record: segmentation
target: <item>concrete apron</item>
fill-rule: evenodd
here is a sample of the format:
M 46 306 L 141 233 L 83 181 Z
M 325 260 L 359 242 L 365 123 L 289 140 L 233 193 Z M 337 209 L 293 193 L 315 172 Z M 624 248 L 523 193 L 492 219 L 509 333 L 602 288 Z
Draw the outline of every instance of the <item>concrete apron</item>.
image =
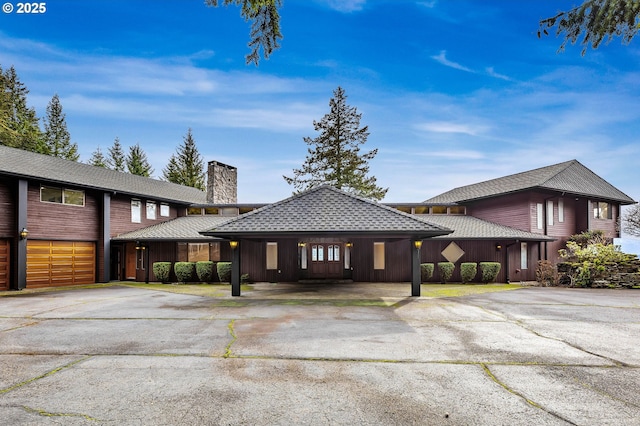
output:
M 640 336 L 638 317 L 640 295 L 636 292 L 583 293 L 561 289 L 529 289 L 449 299 L 411 298 L 409 285 L 351 285 L 338 288 L 289 288 L 285 285 L 260 284 L 239 297 L 212 298 L 117 286 L 91 289 L 36 293 L 0 298 L 0 410 L 5 424 L 345 424 L 639 424 L 640 356 L 636 349 Z

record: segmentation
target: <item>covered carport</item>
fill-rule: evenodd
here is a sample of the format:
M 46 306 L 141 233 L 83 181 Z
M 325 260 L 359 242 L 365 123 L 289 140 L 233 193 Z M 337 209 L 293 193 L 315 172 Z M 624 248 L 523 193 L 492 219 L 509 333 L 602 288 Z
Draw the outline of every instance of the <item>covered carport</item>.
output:
M 423 219 L 342 191 L 327 185 L 323 185 L 251 212 L 200 233 L 204 235 L 229 240 L 232 251 L 232 296 L 240 296 L 240 275 L 245 273 L 257 277 L 263 277 L 274 271 L 281 276 L 298 280 L 309 278 L 322 278 L 314 268 L 314 263 L 336 263 L 343 271 L 326 272 L 326 279 L 355 279 L 359 281 L 411 281 L 411 296 L 420 296 L 420 250 L 424 239 L 450 234 L 452 230 L 429 222 Z M 402 260 L 398 262 L 385 262 L 386 257 Z

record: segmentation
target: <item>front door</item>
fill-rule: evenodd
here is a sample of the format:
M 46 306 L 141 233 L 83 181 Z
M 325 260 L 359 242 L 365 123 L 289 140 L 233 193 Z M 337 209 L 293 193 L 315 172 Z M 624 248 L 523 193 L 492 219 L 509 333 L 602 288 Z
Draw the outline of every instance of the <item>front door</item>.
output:
M 308 245 L 310 251 L 309 274 L 309 278 L 314 279 L 338 279 L 342 278 L 343 268 L 343 264 L 342 260 L 343 250 L 342 244 L 333 242 L 329 243 L 312 243 Z

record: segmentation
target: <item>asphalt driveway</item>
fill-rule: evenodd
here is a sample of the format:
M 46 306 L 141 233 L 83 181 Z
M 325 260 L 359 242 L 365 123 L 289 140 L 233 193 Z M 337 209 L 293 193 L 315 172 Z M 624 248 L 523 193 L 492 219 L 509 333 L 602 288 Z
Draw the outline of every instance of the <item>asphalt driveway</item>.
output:
M 409 288 L 365 284 L 322 288 L 262 284 L 234 299 L 224 292 L 215 298 L 120 286 L 0 296 L 0 425 L 233 425 L 411 425 L 568 425 L 640 425 L 640 291 L 529 288 L 453 298 L 403 297 Z

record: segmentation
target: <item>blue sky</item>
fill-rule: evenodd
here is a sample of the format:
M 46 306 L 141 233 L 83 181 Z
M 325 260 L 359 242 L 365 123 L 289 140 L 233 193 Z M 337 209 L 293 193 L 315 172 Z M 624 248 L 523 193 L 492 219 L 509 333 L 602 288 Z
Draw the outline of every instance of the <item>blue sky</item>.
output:
M 43 15 L 0 14 L 0 67 L 13 66 L 30 91 L 28 101 L 42 118 L 47 104 L 56 92 L 60 97 L 73 141 L 77 143 L 84 162 L 99 145 L 105 153 L 117 136 L 125 148 L 140 142 L 158 176 L 190 127 L 204 160 L 216 160 L 239 167 L 239 202 L 273 202 L 291 195 L 292 188 L 281 178 L 303 163 L 306 153 L 305 136 L 316 137 L 312 124 L 326 113 L 333 90 L 340 85 L 346 90 L 348 104 L 357 108 L 371 133 L 364 149 L 380 149 L 370 168 L 381 186 L 390 188 L 385 202 L 419 202 L 452 188 L 575 158 L 636 200 L 640 197 L 639 161 L 640 155 L 640 51 L 637 39 L 626 47 L 617 39 L 581 57 L 581 46 L 570 46 L 565 53 L 556 53 L 561 41 L 553 36 L 537 39 L 538 21 L 573 6 L 577 1 L 501 0 L 284 0 L 281 24 L 284 37 L 279 50 L 257 67 L 245 64 L 250 29 L 235 7 L 207 8 L 201 0 L 49 0 Z

